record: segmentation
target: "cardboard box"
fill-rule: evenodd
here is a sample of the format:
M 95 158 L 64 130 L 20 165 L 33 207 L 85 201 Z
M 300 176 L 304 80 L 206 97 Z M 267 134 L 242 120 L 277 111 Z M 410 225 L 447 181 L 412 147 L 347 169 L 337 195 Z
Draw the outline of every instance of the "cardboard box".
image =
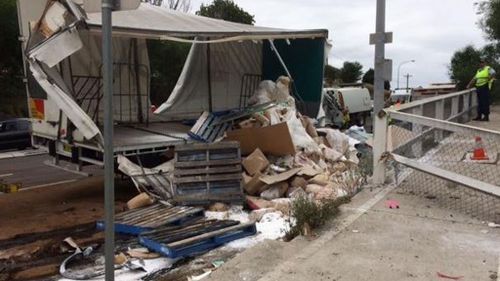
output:
M 252 128 L 235 130 L 226 132 L 227 136 L 226 139 L 240 142 L 241 151 L 243 155 L 247 155 L 251 153 L 256 149 L 259 148 L 263 153 L 278 156 L 295 155 L 295 147 L 292 140 L 289 129 L 285 122 L 270 126 L 259 128 Z
M 244 189 L 247 194 L 252 195 L 258 195 L 263 191 L 266 189 L 267 185 L 259 179 L 263 175 L 259 172 L 257 172 L 248 183 L 244 184 Z
M 266 157 L 262 152 L 261 150 L 257 148 L 247 157 L 242 161 L 242 164 L 246 171 L 250 176 L 254 176 L 257 172 L 261 172 L 265 170 L 269 165 L 269 162 Z

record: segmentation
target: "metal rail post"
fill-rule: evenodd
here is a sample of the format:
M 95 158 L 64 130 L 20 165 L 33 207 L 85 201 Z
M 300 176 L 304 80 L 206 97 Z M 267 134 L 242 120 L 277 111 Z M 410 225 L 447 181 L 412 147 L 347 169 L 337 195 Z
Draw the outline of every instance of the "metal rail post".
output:
M 381 184 L 385 181 L 385 164 L 380 162 L 380 158 L 385 151 L 386 129 L 386 123 L 385 126 L 378 116 L 384 107 L 384 82 L 385 48 L 386 39 L 385 28 L 385 0 L 377 0 L 375 46 L 375 60 L 374 62 L 375 66 L 374 73 L 374 113 L 373 120 L 375 120 L 374 129 L 374 140 L 373 175 L 374 183 Z
M 114 280 L 114 205 L 115 196 L 114 191 L 114 166 L 113 131 L 113 79 L 112 46 L 112 20 L 113 0 L 102 0 L 102 49 L 103 71 L 104 118 L 104 156 L 105 196 L 104 200 L 105 206 L 105 280 L 110 281 Z

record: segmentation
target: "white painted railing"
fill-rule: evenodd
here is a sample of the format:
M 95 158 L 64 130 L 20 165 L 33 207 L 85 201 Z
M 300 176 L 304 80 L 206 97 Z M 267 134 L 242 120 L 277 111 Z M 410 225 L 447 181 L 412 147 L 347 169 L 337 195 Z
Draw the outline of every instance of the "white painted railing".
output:
M 386 176 L 386 166 L 384 160 L 390 160 L 410 168 L 480 192 L 500 198 L 500 167 L 497 163 L 500 151 L 500 132 L 479 128 L 464 124 L 468 122 L 473 115 L 473 111 L 477 106 L 477 101 L 474 90 L 463 91 L 416 101 L 386 109 L 375 116 L 374 165 L 374 182 L 380 184 L 385 182 Z M 477 136 L 481 137 L 490 158 L 487 163 L 467 162 L 468 152 L 474 148 L 474 141 Z M 398 145 L 389 147 L 387 143 L 396 138 Z M 394 135 L 395 130 L 399 132 L 399 136 Z

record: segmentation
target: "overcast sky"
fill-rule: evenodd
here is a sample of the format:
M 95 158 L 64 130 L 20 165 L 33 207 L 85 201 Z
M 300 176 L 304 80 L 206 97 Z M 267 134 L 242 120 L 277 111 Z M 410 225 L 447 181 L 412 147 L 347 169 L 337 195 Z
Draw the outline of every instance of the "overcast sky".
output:
M 394 43 L 386 45 L 386 58 L 393 59 L 393 88 L 396 84 L 396 73 L 398 64 L 403 61 L 414 59 L 415 63 L 406 64 L 401 67 L 401 75 L 408 73 L 413 76 L 410 80 L 410 86 L 428 85 L 433 82 L 449 82 L 447 66 L 454 51 L 468 44 L 479 46 L 485 45 L 483 34 L 476 24 L 478 17 L 472 0 L 387 0 L 386 30 L 394 32 Z M 256 25 L 296 29 L 325 28 L 329 29 L 329 37 L 333 42 L 333 48 L 329 56 L 330 64 L 339 67 L 345 60 L 358 61 L 367 69 L 373 66 L 374 47 L 368 44 L 369 34 L 375 31 L 375 0 L 234 0 L 238 5 L 251 14 L 255 15 Z M 192 12 L 197 11 L 201 3 L 210 3 L 210 0 L 192 0 Z M 404 76 L 400 79 L 403 88 Z

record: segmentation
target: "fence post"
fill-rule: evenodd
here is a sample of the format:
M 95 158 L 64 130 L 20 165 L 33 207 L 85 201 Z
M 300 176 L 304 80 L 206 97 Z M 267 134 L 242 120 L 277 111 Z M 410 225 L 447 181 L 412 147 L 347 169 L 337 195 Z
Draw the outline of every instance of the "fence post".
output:
M 382 155 L 386 152 L 387 148 L 387 143 L 388 113 L 382 109 L 378 114 L 374 114 L 374 124 L 375 132 L 374 136 L 373 155 L 373 184 L 383 184 L 385 181 L 385 163 L 381 161 Z
M 412 145 L 412 150 L 415 157 L 420 157 L 422 153 L 422 143 L 421 141 Z M 419 136 L 422 132 L 422 126 L 414 123 L 412 125 L 412 132 L 413 132 L 415 136 Z M 423 104 L 412 109 L 412 114 L 419 116 L 423 116 Z
M 471 112 L 470 99 L 471 96 L 470 93 L 467 93 L 463 95 L 463 112 L 466 112 L 466 114 L 464 114 L 465 118 L 466 119 L 462 121 L 465 123 L 466 123 L 470 121 Z
M 435 106 L 435 118 L 439 120 L 444 120 L 444 113 L 445 101 L 446 100 L 442 99 L 438 101 L 436 101 Z M 443 139 L 443 131 L 441 130 L 436 130 L 435 133 L 435 140 L 439 142 L 440 141 Z
M 459 98 L 460 97 L 456 96 L 452 98 L 451 103 L 451 111 L 450 118 L 453 117 L 457 116 L 459 112 Z M 454 120 L 449 120 L 452 121 Z

